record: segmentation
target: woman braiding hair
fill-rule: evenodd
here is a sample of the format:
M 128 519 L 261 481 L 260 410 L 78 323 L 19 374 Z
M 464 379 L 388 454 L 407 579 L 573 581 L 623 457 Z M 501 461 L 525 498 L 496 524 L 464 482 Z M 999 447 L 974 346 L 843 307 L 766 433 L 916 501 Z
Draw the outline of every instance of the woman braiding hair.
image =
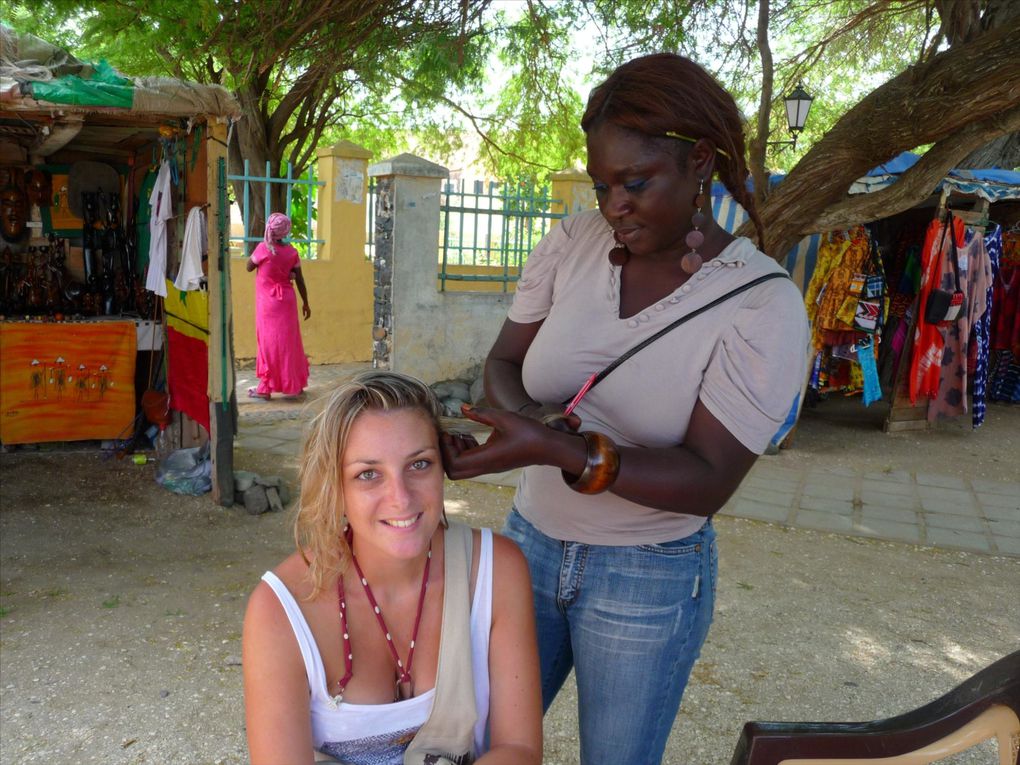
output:
M 485 362 L 485 391 L 492 408 L 466 409 L 465 415 L 494 429 L 484 446 L 461 436 L 445 436 L 447 474 L 453 479 L 524 468 L 504 530 L 525 552 L 533 580 L 544 703 L 546 710 L 573 669 L 577 681 L 581 763 L 659 764 L 687 681 L 712 621 L 718 560 L 712 516 L 725 504 L 786 418 L 806 372 L 807 320 L 799 291 L 779 265 L 745 238 L 735 238 L 712 219 L 711 186 L 717 176 L 749 213 L 761 238 L 762 226 L 746 183 L 742 122 L 733 98 L 696 64 L 675 54 L 657 54 L 628 61 L 591 92 L 582 122 L 598 208 L 567 217 L 549 232 L 527 259 L 507 319 Z

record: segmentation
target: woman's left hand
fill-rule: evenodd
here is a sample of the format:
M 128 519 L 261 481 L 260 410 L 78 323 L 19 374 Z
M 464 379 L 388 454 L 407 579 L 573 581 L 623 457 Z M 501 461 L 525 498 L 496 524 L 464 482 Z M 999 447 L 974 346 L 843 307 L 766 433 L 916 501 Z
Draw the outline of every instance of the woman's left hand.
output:
M 309 306 L 307 303 L 303 303 L 302 307 L 302 311 L 304 319 L 307 320 L 311 317 L 311 311 Z

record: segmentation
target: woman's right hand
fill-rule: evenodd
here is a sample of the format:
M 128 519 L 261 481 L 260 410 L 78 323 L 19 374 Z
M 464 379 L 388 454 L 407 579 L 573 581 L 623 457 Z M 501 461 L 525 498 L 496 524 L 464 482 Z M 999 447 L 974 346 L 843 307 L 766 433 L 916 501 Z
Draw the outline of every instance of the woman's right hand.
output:
M 465 417 L 492 428 L 491 434 L 484 444 L 479 445 L 473 437 L 447 433 L 442 434 L 441 443 L 445 470 L 451 480 L 470 478 L 487 473 L 496 473 L 536 464 L 560 464 L 569 454 L 576 450 L 583 458 L 584 448 L 583 441 L 567 436 L 581 424 L 575 414 L 563 421 L 570 424 L 566 432 L 558 432 L 534 417 L 498 409 L 472 407 L 464 404 L 462 411 Z M 546 414 L 563 413 L 555 408 Z M 534 414 L 540 414 L 537 407 Z

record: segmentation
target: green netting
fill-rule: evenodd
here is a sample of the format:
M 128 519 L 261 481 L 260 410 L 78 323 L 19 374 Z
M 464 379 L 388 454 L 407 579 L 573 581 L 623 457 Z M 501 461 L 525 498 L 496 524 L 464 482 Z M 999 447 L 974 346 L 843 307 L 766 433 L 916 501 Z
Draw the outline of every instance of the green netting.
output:
M 105 106 L 130 109 L 133 103 L 135 87 L 132 81 L 122 76 L 105 61 L 101 61 L 94 65 L 94 75 L 87 79 L 72 75 L 66 75 L 47 82 L 36 81 L 31 83 L 32 95 L 37 99 L 51 102 L 78 105 Z

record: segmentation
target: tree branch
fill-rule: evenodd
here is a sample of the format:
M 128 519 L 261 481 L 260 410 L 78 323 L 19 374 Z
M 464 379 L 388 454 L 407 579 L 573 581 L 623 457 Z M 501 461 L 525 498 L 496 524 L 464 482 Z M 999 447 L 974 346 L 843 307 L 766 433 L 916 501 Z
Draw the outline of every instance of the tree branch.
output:
M 1018 105 L 1016 84 L 1020 79 L 1020 26 L 1011 25 L 981 34 L 970 41 L 941 52 L 923 64 L 908 69 L 867 95 L 835 124 L 768 197 L 760 212 L 766 231 L 765 251 L 774 257 L 782 256 L 800 237 L 803 230 L 818 230 L 816 222 L 828 206 L 842 201 L 850 184 L 877 164 L 922 144 L 942 141 L 974 123 L 984 122 Z
M 757 127 L 756 133 L 750 144 L 749 151 L 749 165 L 754 183 L 754 191 L 757 203 L 761 204 L 767 192 L 768 185 L 765 170 L 765 162 L 767 143 L 770 131 L 770 118 L 772 106 L 774 71 L 773 59 L 768 37 L 769 13 L 769 0 L 760 0 L 758 8 L 757 47 L 760 55 L 762 70 L 762 85 L 759 103 Z
M 856 225 L 887 217 L 909 209 L 928 196 L 941 180 L 965 157 L 974 150 L 986 144 L 997 136 L 1020 129 L 1020 106 L 982 122 L 973 124 L 934 145 L 920 160 L 889 187 L 872 193 L 851 196 L 844 201 L 827 208 L 802 234 L 846 229 Z

